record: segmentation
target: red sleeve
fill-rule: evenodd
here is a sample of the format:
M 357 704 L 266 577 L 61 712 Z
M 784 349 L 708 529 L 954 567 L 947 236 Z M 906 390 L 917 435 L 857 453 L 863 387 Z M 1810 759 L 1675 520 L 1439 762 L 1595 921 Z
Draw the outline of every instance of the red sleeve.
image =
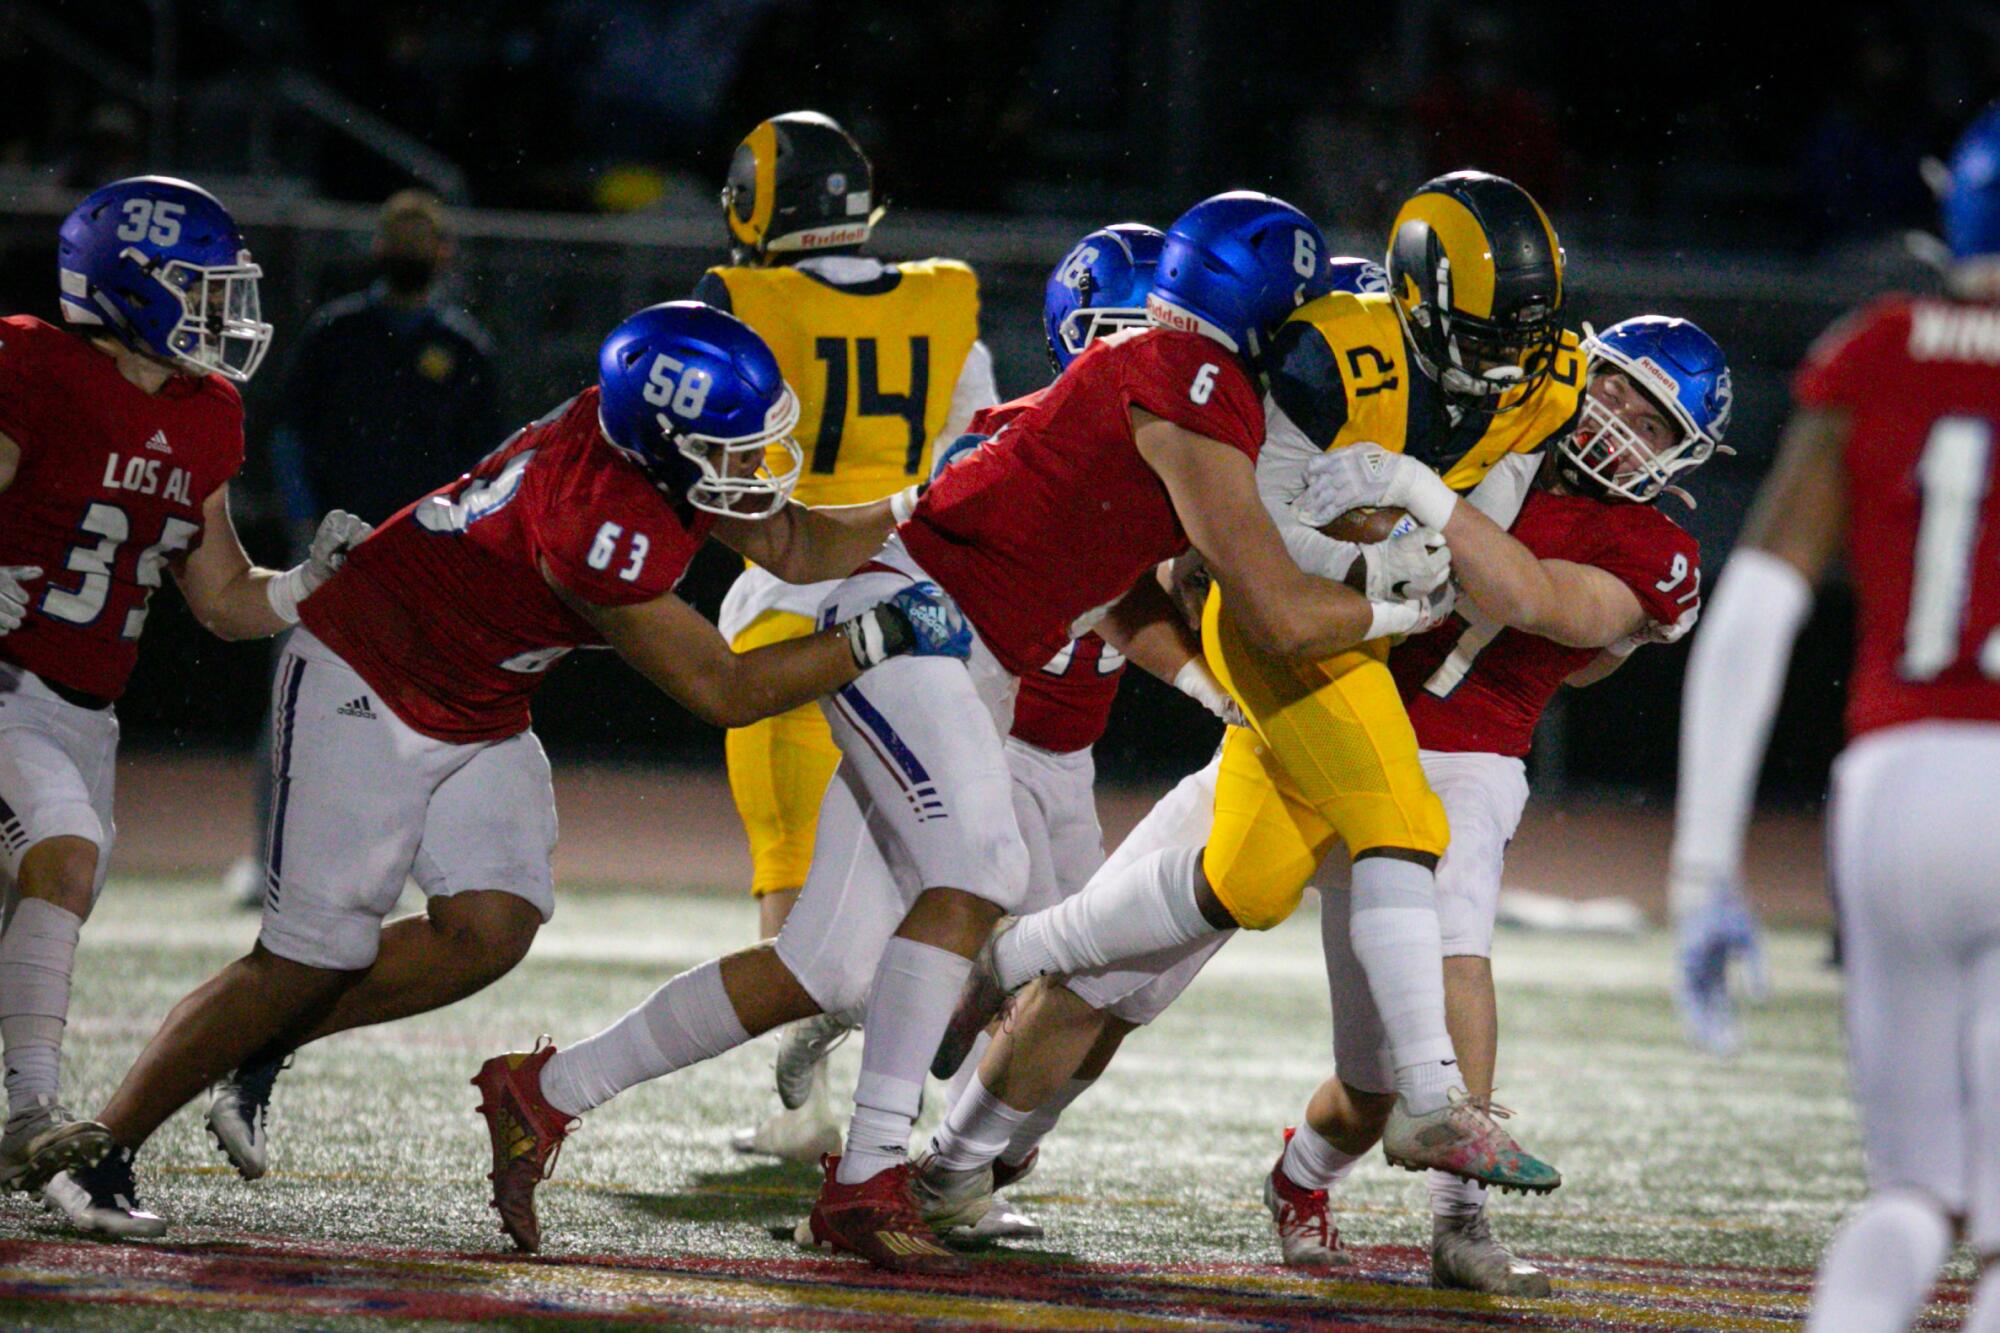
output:
M 635 483 L 614 499 L 599 490 L 590 503 L 578 503 L 575 494 L 545 509 L 537 528 L 536 540 L 550 576 L 566 592 L 581 601 L 597 606 L 626 606 L 651 601 L 673 590 L 706 537 L 714 519 L 703 513 L 685 527 L 664 499 L 642 483 Z
M 1851 407 L 1879 386 L 1880 371 L 1893 350 L 1906 341 L 1910 318 L 1908 298 L 1890 295 L 1849 313 L 1821 334 L 1794 375 L 1792 390 L 1795 401 L 1802 407 Z
M 966 433 L 986 436 L 990 436 L 1032 406 L 1045 394 L 1046 390 L 1039 391 L 1010 401 L 988 406 L 977 410 L 967 424 Z
M 52 402 L 49 336 L 67 336 L 31 317 L 19 316 L 0 320 L 0 430 L 18 445 L 24 460 L 33 453 L 48 428 L 56 405 Z
M 1649 621 L 1669 627 L 1700 606 L 1701 579 L 1698 543 L 1694 537 L 1651 506 L 1622 504 L 1609 507 L 1608 517 L 1599 530 L 1603 539 L 1587 562 L 1616 576 L 1636 594 Z
M 1126 371 L 1126 400 L 1181 427 L 1239 449 L 1254 460 L 1262 444 L 1265 427 L 1261 398 L 1238 359 L 1213 341 L 1197 334 L 1163 330 L 1132 341 Z

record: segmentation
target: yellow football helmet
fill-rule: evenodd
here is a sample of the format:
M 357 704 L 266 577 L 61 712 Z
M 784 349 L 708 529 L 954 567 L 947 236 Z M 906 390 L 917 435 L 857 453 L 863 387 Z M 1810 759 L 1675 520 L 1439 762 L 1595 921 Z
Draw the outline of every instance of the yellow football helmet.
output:
M 1419 368 L 1453 400 L 1488 408 L 1511 389 L 1536 387 L 1550 374 L 1563 300 L 1563 252 L 1547 215 L 1523 189 L 1502 177 L 1471 170 L 1451 173 L 1426 183 L 1404 203 L 1395 220 L 1386 264 L 1397 312 Z M 1529 401 L 1532 392 L 1517 395 L 1513 407 Z
M 855 140 L 834 119 L 813 110 L 776 115 L 755 127 L 736 148 L 721 198 L 736 263 L 760 262 L 773 253 L 826 251 L 855 247 L 865 242 L 884 210 L 873 203 L 872 164 Z

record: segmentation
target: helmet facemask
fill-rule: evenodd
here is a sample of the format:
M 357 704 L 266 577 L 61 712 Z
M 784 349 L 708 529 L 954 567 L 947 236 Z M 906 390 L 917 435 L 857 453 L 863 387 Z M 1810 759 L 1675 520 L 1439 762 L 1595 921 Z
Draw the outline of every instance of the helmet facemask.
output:
M 1081 354 L 1093 341 L 1124 329 L 1147 327 L 1151 322 L 1144 307 L 1092 307 L 1089 303 L 1096 290 L 1096 284 L 1090 272 L 1084 272 L 1078 281 L 1079 306 L 1061 319 L 1056 331 L 1064 349 L 1071 358 Z
M 792 436 L 800 415 L 797 398 L 788 385 L 779 401 L 771 408 L 763 429 L 743 437 L 729 438 L 678 431 L 664 411 L 654 414 L 669 444 L 697 469 L 699 476 L 686 490 L 686 500 L 695 509 L 720 516 L 759 521 L 777 514 L 789 501 L 803 467 L 803 449 Z M 772 450 L 784 461 L 773 471 Z
M 1600 498 L 1648 504 L 1663 494 L 1672 494 L 1693 510 L 1695 499 L 1672 481 L 1676 476 L 1701 465 L 1717 451 L 1732 452 L 1713 437 L 1700 432 L 1679 405 L 1649 390 L 1632 370 L 1611 356 L 1593 357 L 1588 365 L 1577 427 L 1557 445 L 1562 476 L 1570 488 L 1596 494 Z M 1676 442 L 1658 448 L 1620 414 L 1591 392 L 1589 386 L 1607 373 L 1624 376 L 1634 397 L 1652 407 L 1678 433 Z
M 1525 305 L 1507 322 L 1470 315 L 1452 308 L 1450 260 L 1439 253 L 1434 270 L 1435 299 L 1395 304 L 1421 370 L 1443 390 L 1447 397 L 1468 405 L 1505 411 L 1523 405 L 1550 376 L 1559 333 L 1552 306 L 1538 302 Z M 1511 404 L 1499 401 L 1513 393 Z
M 182 368 L 198 374 L 217 373 L 239 384 L 250 379 L 262 362 L 272 337 L 273 326 L 261 320 L 258 282 L 263 272 L 244 249 L 234 265 L 199 265 L 176 259 L 154 268 L 153 261 L 137 249 L 128 249 L 123 257 L 143 269 L 181 307 L 181 317 L 167 333 L 162 352 Z

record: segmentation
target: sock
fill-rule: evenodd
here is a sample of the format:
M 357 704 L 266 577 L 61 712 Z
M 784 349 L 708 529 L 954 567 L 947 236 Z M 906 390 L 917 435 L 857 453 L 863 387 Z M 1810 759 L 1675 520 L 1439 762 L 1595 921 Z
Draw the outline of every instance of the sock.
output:
M 1293 1131 L 1281 1160 L 1282 1174 L 1295 1185 L 1305 1189 L 1332 1189 L 1353 1170 L 1360 1158 L 1339 1150 L 1308 1124 L 1303 1122 Z
M 913 1125 L 921 1105 L 923 1079 L 940 1043 L 957 996 L 971 968 L 971 960 L 937 947 L 896 936 L 883 951 L 867 1006 L 861 1069 L 855 1092 L 856 1109 L 836 1175 L 841 1184 L 857 1184 L 905 1161 Z
M 711 961 L 671 979 L 647 999 L 600 1033 L 558 1051 L 542 1069 L 541 1086 L 544 1097 L 557 1109 L 574 1117 L 597 1107 L 628 1088 L 720 1054 L 750 1040 L 722 984 L 719 961 Z
M 42 1098 L 54 1099 L 58 1091 L 61 1045 L 64 1033 L 74 959 L 82 922 L 79 916 L 48 901 L 24 896 L 0 939 L 0 1042 L 4 1042 L 5 1084 L 10 1114 L 29 1108 Z
M 971 1170 L 990 1163 L 1009 1143 L 1014 1133 L 1031 1113 L 1011 1106 L 990 1092 L 975 1072 L 963 1096 L 953 1103 L 947 1116 L 932 1140 L 932 1151 L 937 1165 L 950 1172 Z
M 970 1085 L 991 1042 L 990 1034 L 982 1031 L 976 1038 L 966 1057 L 946 1087 L 944 1104 L 948 1110 L 957 1105 Z
M 1436 912 L 1434 875 L 1427 867 L 1384 856 L 1366 856 L 1354 862 L 1350 942 L 1363 970 L 1390 1046 L 1396 1086 L 1412 1113 L 1424 1114 L 1444 1104 L 1451 1089 L 1463 1087 L 1444 1015 L 1441 934 Z
M 1898 1192 L 1873 1195 L 1837 1231 L 1822 1260 L 1807 1325 L 1808 1333 L 1862 1333 L 1869 1330 L 1908 1328 L 1928 1296 L 1951 1246 L 1951 1229 L 1941 1210 L 1931 1200 L 1914 1194 Z
M 1012 990 L 1039 975 L 1072 975 L 1208 937 L 1218 932 L 1202 915 L 1194 894 L 1202 847 L 1175 847 L 1153 852 L 1093 881 L 1082 891 L 1049 909 L 1024 917 L 997 942 L 995 956 L 1003 985 Z
M 1011 1166 L 1020 1166 L 1054 1127 L 1065 1110 L 1094 1083 L 1094 1079 L 1071 1077 L 1047 1100 L 1023 1120 L 1000 1153 L 999 1158 Z
M 1436 1169 L 1427 1172 L 1427 1182 L 1434 1217 L 1457 1218 L 1475 1215 L 1484 1210 L 1487 1199 L 1487 1188 L 1482 1182 L 1467 1180 Z
M 1969 1313 L 1962 1327 L 1962 1333 L 2000 1333 L 2000 1264 L 1988 1259 L 1988 1264 L 1976 1286 Z

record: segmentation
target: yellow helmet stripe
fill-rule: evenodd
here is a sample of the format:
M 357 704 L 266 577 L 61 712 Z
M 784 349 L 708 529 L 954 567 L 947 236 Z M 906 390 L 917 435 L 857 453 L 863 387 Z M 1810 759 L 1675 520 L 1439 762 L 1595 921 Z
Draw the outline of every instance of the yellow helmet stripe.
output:
M 754 167 L 754 201 L 750 219 L 740 221 L 733 208 L 729 212 L 728 221 L 733 236 L 747 246 L 756 247 L 761 245 L 770 225 L 775 199 L 775 168 L 777 153 L 777 131 L 773 121 L 766 120 L 755 127 L 743 142 L 751 150 Z
M 1546 234 L 1554 267 L 1556 282 L 1556 302 L 1559 308 L 1562 302 L 1565 276 L 1564 269 L 1564 254 L 1549 217 L 1537 200 L 1523 190 L 1523 195 L 1533 208 Z
M 1450 264 L 1450 304 L 1454 311 L 1479 318 L 1492 318 L 1496 285 L 1496 269 L 1486 233 L 1474 214 L 1459 200 L 1445 193 L 1420 193 L 1409 202 L 1405 217 L 1419 219 L 1431 225 Z

